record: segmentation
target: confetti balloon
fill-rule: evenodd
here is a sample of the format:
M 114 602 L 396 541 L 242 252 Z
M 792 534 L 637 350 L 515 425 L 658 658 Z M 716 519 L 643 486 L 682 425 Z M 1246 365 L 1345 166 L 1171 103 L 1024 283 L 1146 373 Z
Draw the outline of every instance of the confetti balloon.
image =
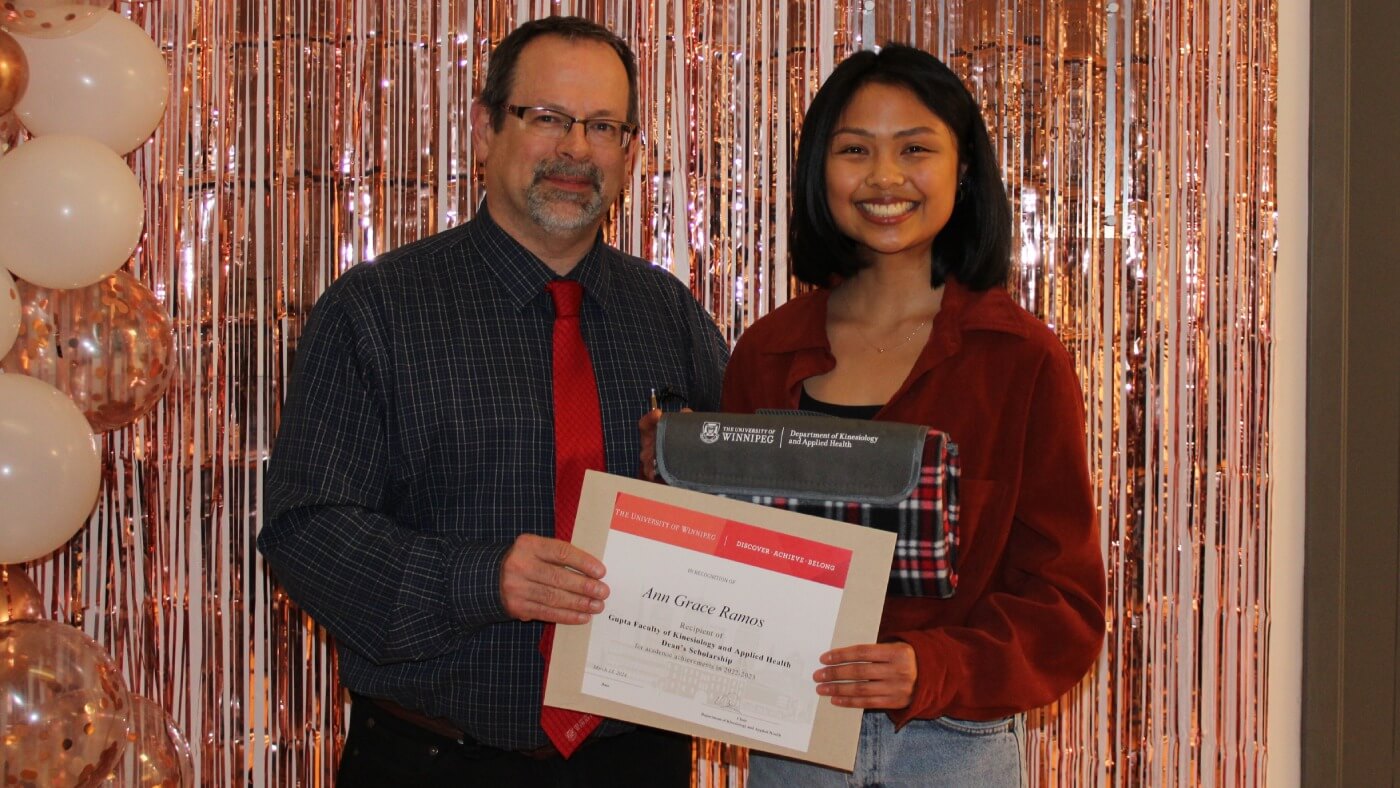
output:
M 0 268 L 0 359 L 4 356 L 13 345 L 20 328 L 21 310 L 17 285 L 8 272 Z
M 127 736 L 128 742 L 122 759 L 104 785 L 132 788 L 181 788 L 194 785 L 193 761 L 190 748 L 185 738 L 173 721 L 160 705 L 142 696 L 132 695 Z
M 25 130 L 14 113 L 0 115 L 0 156 L 2 156 L 17 144 L 25 134 Z
M 11 350 L 0 362 L 0 369 L 40 379 L 68 395 L 87 419 L 94 431 L 107 431 L 127 425 L 152 409 L 167 389 L 171 380 L 173 336 L 171 323 L 165 309 L 148 288 L 122 270 L 86 287 L 73 290 L 52 290 L 20 281 L 21 330 Z
M 13 621 L 44 619 L 43 611 L 44 607 L 42 596 L 38 589 L 21 569 L 15 566 L 0 566 L 0 625 Z
M 69 786 L 97 786 L 114 769 L 126 745 L 130 696 L 122 676 L 100 646 L 76 628 L 53 621 L 19 621 L 0 625 L 0 785 Z
M 88 3 L 81 0 L 0 0 L 0 26 L 12 32 L 27 36 L 50 38 L 68 36 L 85 29 L 95 23 L 99 12 L 112 5 L 111 0 L 92 0 Z

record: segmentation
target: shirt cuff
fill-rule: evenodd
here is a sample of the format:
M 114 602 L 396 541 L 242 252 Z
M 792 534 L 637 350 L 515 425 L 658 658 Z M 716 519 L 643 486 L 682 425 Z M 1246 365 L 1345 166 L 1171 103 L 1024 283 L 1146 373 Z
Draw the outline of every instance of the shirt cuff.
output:
M 932 632 L 920 630 L 887 633 L 881 640 L 895 640 L 907 643 L 914 649 L 918 673 L 915 680 L 912 700 L 906 708 L 889 710 L 887 714 L 898 730 L 914 719 L 931 719 L 942 715 L 960 681 L 956 674 L 958 665 L 945 657 L 951 645 Z
M 497 542 L 469 542 L 460 548 L 450 579 L 451 603 L 457 617 L 467 628 L 471 629 L 508 620 L 500 593 L 500 573 L 503 560 L 513 543 L 509 541 Z

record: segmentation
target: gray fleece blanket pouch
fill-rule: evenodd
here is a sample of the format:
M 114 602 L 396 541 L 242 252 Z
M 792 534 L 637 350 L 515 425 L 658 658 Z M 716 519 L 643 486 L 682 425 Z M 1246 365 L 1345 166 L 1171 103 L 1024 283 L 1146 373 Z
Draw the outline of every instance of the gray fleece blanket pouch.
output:
M 673 413 L 663 416 L 657 431 L 657 471 L 670 485 L 894 532 L 897 538 L 889 585 L 891 595 L 950 598 L 956 587 L 958 457 L 956 447 L 943 432 L 917 425 L 838 418 L 798 411 L 749 413 Z

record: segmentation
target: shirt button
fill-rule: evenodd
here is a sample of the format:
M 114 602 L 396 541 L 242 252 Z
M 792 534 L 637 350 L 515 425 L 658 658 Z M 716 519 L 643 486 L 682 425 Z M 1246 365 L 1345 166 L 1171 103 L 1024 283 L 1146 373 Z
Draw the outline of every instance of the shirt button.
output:
M 366 721 L 366 728 L 374 728 L 376 724 L 375 718 L 371 717 Z
M 430 757 L 435 757 L 439 754 L 440 750 L 437 746 L 433 746 L 428 749 L 428 753 Z

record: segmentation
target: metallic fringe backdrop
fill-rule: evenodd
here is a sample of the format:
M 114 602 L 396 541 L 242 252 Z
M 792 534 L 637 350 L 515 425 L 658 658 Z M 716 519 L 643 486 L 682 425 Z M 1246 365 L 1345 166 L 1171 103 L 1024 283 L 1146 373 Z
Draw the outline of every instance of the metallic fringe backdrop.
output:
M 932 50 L 965 77 L 985 109 L 1018 216 L 1014 292 L 1054 327 L 1074 354 L 1083 383 L 1110 588 L 1108 644 L 1096 670 L 1058 703 L 1029 715 L 1028 753 L 1036 785 L 1264 785 L 1268 612 L 1270 305 L 1275 248 L 1276 0 L 917 0 L 825 2 L 358 0 L 163 0 L 116 7 L 146 28 L 168 56 L 174 97 L 162 128 L 130 158 L 146 190 L 146 236 L 128 268 L 165 302 L 177 326 L 177 383 L 153 414 L 105 437 L 105 487 L 89 526 L 62 552 L 29 568 L 56 617 L 78 624 L 111 650 L 137 691 L 167 707 L 194 746 L 200 786 L 330 785 L 345 719 L 328 638 L 277 589 L 255 551 L 263 474 L 300 329 L 317 295 L 351 264 L 470 217 L 481 193 L 473 172 L 467 112 L 493 43 L 524 18 L 576 12 L 603 22 L 633 41 L 640 61 L 645 150 L 609 237 L 687 280 L 730 338 L 792 294 L 784 232 L 794 140 L 804 106 L 836 61 L 855 49 L 898 39 Z M 744 755 L 700 743 L 700 785 L 738 784 Z

